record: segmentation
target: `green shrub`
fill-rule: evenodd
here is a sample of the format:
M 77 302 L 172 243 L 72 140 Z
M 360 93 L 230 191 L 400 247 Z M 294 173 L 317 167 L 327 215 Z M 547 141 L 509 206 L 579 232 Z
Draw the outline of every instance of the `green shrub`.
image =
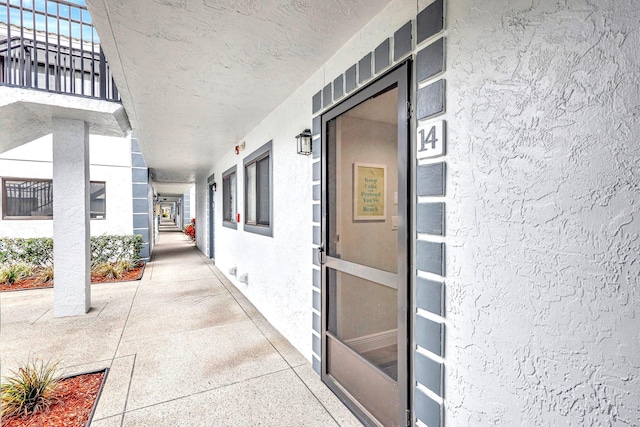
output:
M 16 371 L 11 371 L 11 376 L 5 377 L 6 383 L 1 384 L 1 404 L 2 408 L 0 417 L 5 417 L 27 415 L 46 409 L 58 401 L 58 389 L 59 379 L 57 375 L 58 363 L 45 363 L 37 361 L 28 361 L 25 366 Z
M 0 269 L 0 284 L 13 284 L 17 281 L 27 278 L 33 275 L 33 268 L 31 265 L 21 262 L 20 263 L 10 264 L 5 266 Z

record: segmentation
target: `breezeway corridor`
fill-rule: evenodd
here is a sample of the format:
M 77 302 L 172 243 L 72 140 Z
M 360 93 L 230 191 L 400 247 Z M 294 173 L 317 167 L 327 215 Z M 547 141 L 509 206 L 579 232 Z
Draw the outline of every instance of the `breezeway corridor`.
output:
M 2 376 L 32 356 L 47 360 L 60 360 L 66 375 L 109 367 L 107 380 L 91 425 L 95 427 L 142 426 L 361 426 L 355 418 L 321 382 L 308 363 L 177 228 L 162 226 L 158 243 L 141 281 L 92 285 L 92 303 L 90 312 L 84 317 L 53 318 L 53 289 L 8 292 L 1 295 L 1 344 Z

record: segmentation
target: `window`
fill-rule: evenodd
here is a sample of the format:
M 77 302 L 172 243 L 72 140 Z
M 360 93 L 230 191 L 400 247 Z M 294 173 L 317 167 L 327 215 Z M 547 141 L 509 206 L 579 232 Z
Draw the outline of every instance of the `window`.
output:
M 244 159 L 245 179 L 245 230 L 251 232 L 269 236 L 272 236 L 272 164 L 271 157 L 272 142 L 270 141 Z
M 7 178 L 2 181 L 3 219 L 53 219 L 53 180 Z M 105 182 L 90 182 L 90 218 L 95 219 L 105 219 L 106 215 L 106 186 Z
M 90 219 L 106 219 L 106 182 L 93 182 L 93 180 L 90 184 Z
M 237 194 L 237 189 L 236 166 L 234 166 L 222 174 L 223 186 L 223 226 L 236 229 L 238 224 L 236 222 L 237 206 L 236 198 Z

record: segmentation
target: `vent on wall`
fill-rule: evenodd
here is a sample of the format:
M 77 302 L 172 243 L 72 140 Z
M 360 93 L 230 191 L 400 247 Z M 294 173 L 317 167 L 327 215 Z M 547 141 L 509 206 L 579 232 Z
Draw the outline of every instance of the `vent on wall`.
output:
M 231 267 L 229 270 L 229 274 L 233 276 L 236 276 L 237 272 L 237 267 Z
M 243 283 L 248 284 L 248 274 L 240 274 L 238 278 L 239 282 Z

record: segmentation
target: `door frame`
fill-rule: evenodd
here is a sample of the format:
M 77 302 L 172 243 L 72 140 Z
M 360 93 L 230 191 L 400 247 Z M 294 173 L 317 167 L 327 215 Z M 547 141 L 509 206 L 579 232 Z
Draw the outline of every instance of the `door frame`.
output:
M 209 213 L 208 217 L 209 235 L 209 258 L 212 259 L 215 265 L 215 243 L 214 239 L 215 235 L 215 194 L 216 184 L 214 180 L 214 174 L 213 174 L 207 178 L 208 196 L 207 206 Z
M 399 237 L 398 242 L 398 258 L 404 261 L 398 265 L 398 278 L 404 278 L 404 285 L 398 283 L 398 376 L 397 383 L 400 403 L 404 408 L 404 414 L 399 411 L 398 418 L 398 425 L 404 426 L 410 418 L 411 406 L 410 378 L 412 378 L 410 339 L 411 325 L 411 276 L 413 255 L 411 241 L 412 208 L 411 204 L 412 184 L 411 156 L 410 109 L 412 75 L 412 60 L 407 59 L 383 75 L 360 89 L 332 108 L 321 114 L 321 251 L 325 250 L 328 237 L 327 184 L 328 173 L 327 166 L 327 123 L 349 110 L 397 84 L 398 92 L 398 153 L 402 147 L 404 155 L 398 155 L 398 214 L 404 212 L 404 221 L 399 221 L 398 228 Z M 328 311 L 327 266 L 324 259 L 325 254 L 321 253 L 321 379 L 356 416 L 366 425 L 379 425 L 364 407 L 350 397 L 346 391 L 328 374 L 327 357 L 327 333 Z

